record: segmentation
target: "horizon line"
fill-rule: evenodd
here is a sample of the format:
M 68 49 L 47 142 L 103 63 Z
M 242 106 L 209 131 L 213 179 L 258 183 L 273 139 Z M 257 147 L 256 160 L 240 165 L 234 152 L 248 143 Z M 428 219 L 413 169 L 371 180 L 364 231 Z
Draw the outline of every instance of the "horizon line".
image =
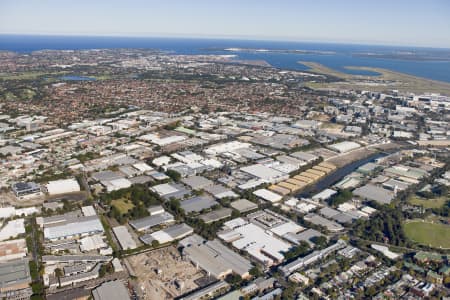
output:
M 100 34 L 92 33 L 94 34 L 84 33 L 24 33 L 4 32 L 0 32 L 0 35 L 17 36 L 41 36 L 64 37 L 89 37 L 134 38 L 168 38 L 166 39 L 175 38 L 184 39 L 223 40 L 259 41 L 274 42 L 309 43 L 350 45 L 371 46 L 399 47 L 406 48 L 417 48 L 440 49 L 450 50 L 450 46 L 435 46 L 395 44 L 395 43 L 372 41 L 374 42 L 352 41 L 340 41 L 307 39 L 303 39 L 284 37 L 266 37 L 244 36 L 240 36 L 218 35 L 214 36 L 208 35 L 191 35 L 167 34 L 134 34 L 130 33 L 118 34 L 114 33 L 110 34 L 98 33 Z

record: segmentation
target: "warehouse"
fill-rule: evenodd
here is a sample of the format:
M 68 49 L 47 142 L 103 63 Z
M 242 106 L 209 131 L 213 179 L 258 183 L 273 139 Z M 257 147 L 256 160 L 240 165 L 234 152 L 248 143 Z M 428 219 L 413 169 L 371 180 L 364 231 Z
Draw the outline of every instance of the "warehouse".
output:
M 59 224 L 49 227 L 44 227 L 44 237 L 52 241 L 66 238 L 70 238 L 91 235 L 105 232 L 98 216 L 94 215 L 96 216 L 74 218 L 72 219 L 68 219 L 58 223 Z
M 304 172 L 303 172 L 299 175 L 302 176 L 315 180 L 313 181 L 315 181 L 321 178 L 321 175 L 320 175 L 313 173 L 309 172 L 309 170 Z
M 305 182 L 307 184 L 312 183 L 314 180 L 308 177 L 300 175 L 297 175 L 293 177 L 294 179 Z
M 48 194 L 51 195 L 65 194 L 66 193 L 78 192 L 80 191 L 80 187 L 77 180 L 74 178 L 70 178 L 72 179 L 65 179 L 53 181 L 49 181 L 47 185 L 45 185 L 45 188 Z
M 171 242 L 175 240 L 181 239 L 193 233 L 193 228 L 183 223 L 177 224 L 161 230 L 154 232 L 150 234 L 146 234 L 140 237 L 141 241 L 146 244 L 151 245 L 153 240 L 156 240 L 160 244 Z
M 205 224 L 207 224 L 221 220 L 231 216 L 232 212 L 232 209 L 228 208 L 220 208 L 218 209 L 217 209 L 207 213 L 201 215 L 199 218 L 204 221 Z
M 372 184 L 368 184 L 354 190 L 353 195 L 357 196 L 365 200 L 371 201 L 373 200 L 378 202 L 381 204 L 388 204 L 392 201 L 395 196 L 394 192 L 392 192 L 381 187 L 376 186 Z
M 209 274 L 219 279 L 224 279 L 229 274 L 233 273 L 245 278 L 250 277 L 249 272 L 252 267 L 250 261 L 242 257 L 225 246 L 217 239 L 210 241 L 205 240 L 200 236 L 195 234 L 180 241 L 180 246 L 184 247 L 182 251 L 183 255 L 188 259 L 191 260 L 194 265 L 198 266 L 204 270 Z
M 343 142 L 337 143 L 329 146 L 330 149 L 337 151 L 341 153 L 346 153 L 353 150 L 357 149 L 361 147 L 361 145 L 355 142 L 349 141 L 345 141 Z
M 344 230 L 344 227 L 343 227 L 339 224 L 335 222 L 322 217 L 314 213 L 311 213 L 305 216 L 304 215 L 304 220 L 309 222 L 315 225 L 318 225 L 323 227 L 327 229 L 328 231 L 333 232 L 338 232 Z
M 240 199 L 230 203 L 230 206 L 235 209 L 241 213 L 253 210 L 258 208 L 257 204 L 254 203 L 246 199 Z
M 20 259 L 0 264 L 0 294 L 4 295 L 7 292 L 20 294 L 25 299 L 29 299 L 32 293 L 30 286 L 31 280 L 29 268 L 28 259 Z
M 289 190 L 290 192 L 294 192 L 300 189 L 300 186 L 294 185 L 296 184 L 292 184 L 288 182 L 283 181 L 285 182 L 281 182 L 277 184 L 279 186 Z
M 15 240 L 12 240 L 0 242 L 0 262 L 3 262 L 11 260 L 18 259 L 26 257 L 27 253 L 27 248 L 26 244 L 25 239 L 19 239 Z
M 219 184 L 215 184 L 207 187 L 205 187 L 205 191 L 212 195 L 217 199 L 220 199 L 228 197 L 229 198 L 234 198 L 238 197 L 238 195 L 230 189 L 223 186 Z
M 273 202 L 271 203 L 277 202 L 282 200 L 282 196 L 281 196 L 266 189 L 260 189 L 253 192 L 254 195 L 266 201 Z
M 326 168 L 318 165 L 311 168 L 314 170 L 316 170 L 322 172 L 326 174 L 330 173 L 332 170 L 328 168 Z
M 324 162 L 320 163 L 318 166 L 325 168 L 327 168 L 331 170 L 335 170 L 336 168 L 336 166 L 330 163 Z
M 315 174 L 321 177 L 327 174 L 325 173 L 327 172 L 317 170 L 313 168 L 310 169 L 306 171 L 309 173 Z
M 169 224 L 175 222 L 174 218 L 170 213 L 166 212 L 162 212 L 162 213 L 153 214 L 153 215 L 131 221 L 129 223 L 134 229 L 140 231 L 144 231 L 152 227 L 159 225 L 164 225 Z
M 269 190 L 277 193 L 283 196 L 290 194 L 291 191 L 289 189 L 282 187 L 278 185 L 272 185 L 268 187 Z
M 129 300 L 130 298 L 128 291 L 124 284 L 119 279 L 114 281 L 109 281 L 102 284 L 98 287 L 93 290 L 92 293 L 94 300 Z
M 305 152 L 294 152 L 289 155 L 300 160 L 302 160 L 308 163 L 312 162 L 318 159 L 319 157 L 315 155 Z
M 180 184 L 169 183 L 171 184 L 167 183 L 166 184 L 162 184 L 151 187 L 150 189 L 155 192 L 162 197 L 167 200 L 171 198 L 181 199 L 183 198 L 191 192 L 182 185 Z
M 222 232 L 218 233 L 218 237 L 228 243 L 232 243 L 235 248 L 245 251 L 257 260 L 267 266 L 275 265 L 283 261 L 284 257 L 283 253 L 288 251 L 292 245 L 276 238 L 262 228 L 241 218 L 237 218 L 225 223 Z
M 209 186 L 213 185 L 213 182 L 210 180 L 204 177 L 200 176 L 189 176 L 191 177 L 183 178 L 181 181 L 192 189 L 195 190 L 199 190 L 204 189 Z
M 215 200 L 209 197 L 203 196 L 195 196 L 197 197 L 190 198 L 186 200 L 181 201 L 181 207 L 184 211 L 185 213 L 198 212 L 202 211 L 203 209 L 207 209 L 212 207 L 212 206 L 217 205 L 219 204 Z
M 133 238 L 128 230 L 126 226 L 119 226 L 112 228 L 112 229 L 120 245 L 123 250 L 133 249 L 137 248 L 136 242 L 133 239 Z
M 279 171 L 273 169 L 261 164 L 256 164 L 252 165 L 240 168 L 241 171 L 261 179 L 266 180 L 266 182 L 275 182 L 279 181 L 283 179 L 287 179 L 288 177 L 287 175 Z

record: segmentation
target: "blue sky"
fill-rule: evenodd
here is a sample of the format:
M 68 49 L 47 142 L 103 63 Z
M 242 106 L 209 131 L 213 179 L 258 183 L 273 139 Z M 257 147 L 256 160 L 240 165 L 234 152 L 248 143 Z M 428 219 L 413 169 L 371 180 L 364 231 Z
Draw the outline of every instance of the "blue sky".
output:
M 214 37 L 339 42 L 444 47 L 450 47 L 450 0 L 308 0 L 271 0 L 225 0 L 221 1 L 209 0 L 62 0 L 0 0 L 0 33 L 27 34 L 94 35 L 147 36 Z

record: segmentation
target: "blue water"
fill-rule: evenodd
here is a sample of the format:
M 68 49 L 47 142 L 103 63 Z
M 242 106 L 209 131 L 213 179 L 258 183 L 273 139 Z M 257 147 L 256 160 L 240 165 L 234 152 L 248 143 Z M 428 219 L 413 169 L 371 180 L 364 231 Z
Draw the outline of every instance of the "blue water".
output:
M 316 62 L 345 73 L 367 75 L 376 75 L 372 72 L 346 69 L 345 66 L 359 66 L 383 68 L 430 79 L 450 82 L 450 62 L 401 60 L 397 59 L 385 59 L 370 57 L 356 57 L 351 54 L 357 52 L 388 51 L 400 50 L 405 51 L 425 50 L 430 51 L 444 51 L 440 49 L 380 46 L 297 42 L 262 41 L 242 40 L 208 39 L 166 38 L 97 37 L 37 36 L 0 35 L 0 50 L 7 50 L 19 52 L 28 52 L 46 49 L 62 50 L 67 49 L 81 49 L 130 48 L 153 49 L 168 51 L 175 54 L 236 54 L 241 59 L 263 59 L 275 67 L 283 69 L 300 70 L 308 70 L 308 67 L 298 63 L 298 61 Z M 330 55 L 308 54 L 256 53 L 220 51 L 205 50 L 208 48 L 240 48 L 294 50 L 306 50 L 333 51 L 337 53 Z
M 96 79 L 92 77 L 81 76 L 75 75 L 66 75 L 68 76 L 64 76 L 60 77 L 60 79 L 68 81 L 95 81 Z

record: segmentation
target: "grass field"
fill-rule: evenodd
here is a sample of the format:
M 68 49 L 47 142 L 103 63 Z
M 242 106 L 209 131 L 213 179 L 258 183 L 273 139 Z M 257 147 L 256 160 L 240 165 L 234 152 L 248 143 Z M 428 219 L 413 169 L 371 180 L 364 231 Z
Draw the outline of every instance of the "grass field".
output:
M 438 223 L 432 223 L 419 220 L 413 220 L 403 224 L 403 228 L 406 235 L 409 239 L 413 241 L 424 245 L 428 245 L 435 248 L 450 248 L 450 226 Z
M 119 199 L 117 200 L 113 200 L 111 203 L 111 205 L 116 207 L 122 215 L 127 213 L 130 209 L 134 208 L 134 204 L 131 201 L 125 202 L 127 200 L 123 199 Z
M 410 204 L 424 207 L 425 209 L 434 208 L 439 208 L 441 207 L 446 203 L 447 199 L 446 197 L 439 197 L 430 199 L 426 199 L 418 196 L 412 196 L 408 201 Z

